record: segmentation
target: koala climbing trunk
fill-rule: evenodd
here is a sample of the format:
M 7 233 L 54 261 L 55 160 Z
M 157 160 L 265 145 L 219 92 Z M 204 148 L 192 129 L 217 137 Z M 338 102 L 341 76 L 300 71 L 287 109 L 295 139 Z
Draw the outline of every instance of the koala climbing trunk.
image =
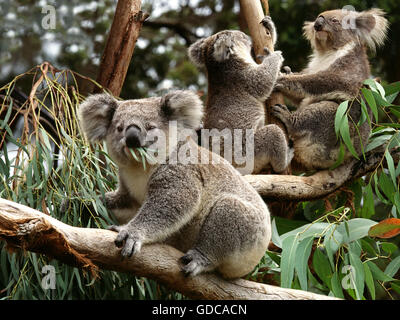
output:
M 248 26 L 250 35 L 252 39 L 255 53 L 256 56 L 261 56 L 265 54 L 264 49 L 266 46 L 270 52 L 274 52 L 274 42 L 276 38 L 265 28 L 260 24 L 264 17 L 263 9 L 260 0 L 240 0 L 240 7 Z M 276 124 L 283 130 L 285 130 L 285 126 L 276 118 L 273 116 L 271 108 L 273 105 L 280 104 L 284 104 L 284 99 L 282 94 L 278 92 L 272 92 L 272 93 L 266 102 L 265 108 L 266 112 L 265 116 L 266 124 Z M 269 5 L 267 0 L 262 0 L 265 10 L 267 16 L 269 13 Z M 288 167 L 284 173 L 290 174 L 290 167 Z

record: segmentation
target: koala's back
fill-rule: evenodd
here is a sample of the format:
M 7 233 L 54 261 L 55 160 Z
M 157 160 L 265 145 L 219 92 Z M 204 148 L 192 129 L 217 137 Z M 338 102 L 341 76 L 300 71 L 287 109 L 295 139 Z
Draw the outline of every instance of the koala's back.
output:
M 209 129 L 213 129 L 213 128 L 221 130 L 226 128 L 235 129 L 255 129 L 260 125 L 264 124 L 265 114 L 264 107 L 261 101 L 254 97 L 243 89 L 237 89 L 220 92 L 220 94 L 209 94 L 208 98 L 204 120 L 204 128 Z

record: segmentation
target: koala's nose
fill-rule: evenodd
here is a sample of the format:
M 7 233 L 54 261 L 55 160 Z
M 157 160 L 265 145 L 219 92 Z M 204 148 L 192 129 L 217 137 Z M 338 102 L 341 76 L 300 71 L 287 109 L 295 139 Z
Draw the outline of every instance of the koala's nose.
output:
M 319 17 L 319 19 L 318 17 L 314 24 L 314 29 L 317 31 L 322 31 L 323 27 L 325 21 L 323 17 Z
M 126 145 L 129 148 L 134 148 L 141 147 L 142 145 L 141 132 L 140 128 L 135 125 L 132 125 L 127 128 L 125 133 Z

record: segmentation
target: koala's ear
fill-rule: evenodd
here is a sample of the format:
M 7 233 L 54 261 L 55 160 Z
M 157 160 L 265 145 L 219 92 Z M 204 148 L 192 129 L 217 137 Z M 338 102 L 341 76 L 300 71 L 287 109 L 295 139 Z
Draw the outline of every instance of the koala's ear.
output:
M 203 104 L 200 98 L 195 92 L 187 90 L 178 90 L 169 93 L 163 96 L 161 100 L 161 111 L 164 117 L 165 117 L 170 121 L 176 121 L 185 127 L 188 128 L 197 130 L 200 127 L 203 115 Z
M 382 46 L 386 38 L 388 27 L 388 20 L 384 17 L 385 13 L 384 11 L 380 9 L 375 8 L 370 10 L 361 12 L 356 16 L 356 32 L 360 40 L 368 46 L 372 51 L 376 51 L 376 46 Z
M 233 42 L 232 37 L 225 34 L 220 34 L 222 35 L 218 35 L 218 37 L 214 44 L 214 48 L 213 55 L 214 59 L 218 62 L 222 62 L 229 59 L 233 52 L 234 43 Z
M 97 94 L 90 96 L 79 106 L 78 113 L 80 123 L 83 129 L 85 134 L 89 140 L 93 142 L 102 140 L 106 137 L 108 129 L 111 123 L 114 113 L 118 106 L 117 100 L 111 96 L 107 94 Z
M 193 63 L 199 67 L 203 67 L 205 62 L 204 54 L 205 46 L 205 40 L 207 39 L 200 39 L 191 45 L 188 50 L 188 55 L 190 59 Z

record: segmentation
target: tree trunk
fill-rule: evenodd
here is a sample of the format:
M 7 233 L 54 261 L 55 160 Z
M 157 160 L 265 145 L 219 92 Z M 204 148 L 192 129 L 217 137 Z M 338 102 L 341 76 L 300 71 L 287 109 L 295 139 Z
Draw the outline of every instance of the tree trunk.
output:
M 128 273 L 153 279 L 193 299 L 219 299 L 232 300 L 236 299 L 299 300 L 336 299 L 334 298 L 298 290 L 287 289 L 240 279 L 227 281 L 214 274 L 203 274 L 193 277 L 184 277 L 178 265 L 178 259 L 184 254 L 168 245 L 156 244 L 143 246 L 140 253 L 131 258 L 122 260 L 119 249 L 113 244 L 117 233 L 102 229 L 71 227 L 45 214 L 25 206 L 0 198 L 0 239 L 7 241 L 8 247 L 22 249 L 44 254 L 68 264 L 88 270 L 96 274 L 98 267 Z
M 247 23 L 250 35 L 253 41 L 253 45 L 256 56 L 260 55 L 264 55 L 264 47 L 266 47 L 272 52 L 274 51 L 274 47 L 271 36 L 260 23 L 265 16 L 269 14 L 269 6 L 267 0 L 262 0 L 266 13 L 264 16 L 264 12 L 260 0 L 240 0 L 241 10 Z M 284 104 L 283 94 L 274 91 L 266 103 L 266 123 L 269 124 L 273 123 L 279 125 L 284 130 L 285 130 L 284 126 L 276 118 L 272 117 L 270 107 L 276 104 Z
M 114 96 L 119 96 L 125 79 L 126 75 L 133 53 L 135 45 L 144 21 L 149 16 L 141 11 L 141 0 L 119 0 L 117 4 L 116 10 L 103 55 L 101 61 L 97 82 L 105 88 L 109 90 Z M 101 92 L 100 88 L 96 87 L 94 92 Z

